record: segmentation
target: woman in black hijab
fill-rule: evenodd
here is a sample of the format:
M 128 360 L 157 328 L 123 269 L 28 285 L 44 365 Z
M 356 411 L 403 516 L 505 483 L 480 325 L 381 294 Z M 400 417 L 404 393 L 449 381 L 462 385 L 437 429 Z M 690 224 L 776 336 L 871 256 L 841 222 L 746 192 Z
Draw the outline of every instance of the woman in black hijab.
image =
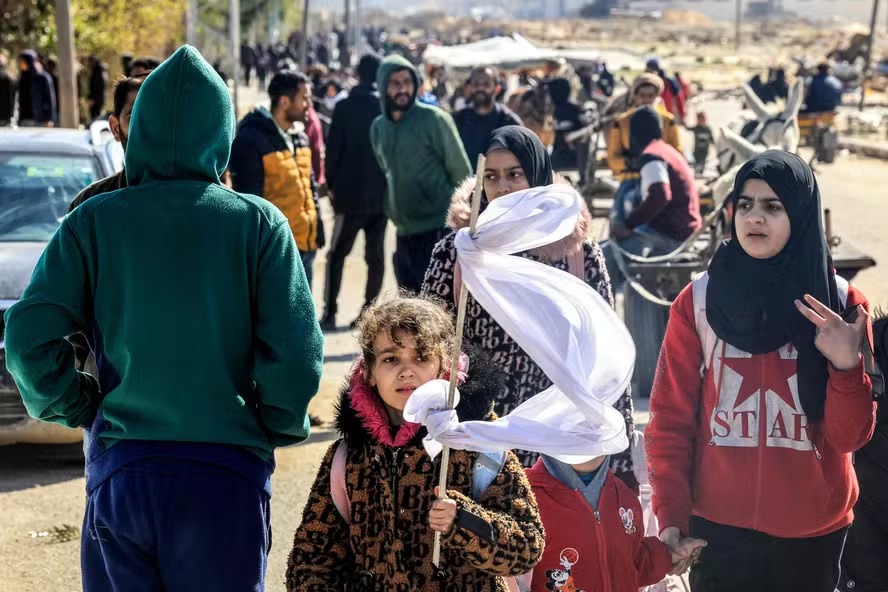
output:
M 505 126 L 494 131 L 489 138 L 486 152 L 486 164 L 484 174 L 484 191 L 482 195 L 482 211 L 491 200 L 504 195 L 533 187 L 547 186 L 553 184 L 553 172 L 549 154 L 545 147 L 536 135 L 528 129 L 520 126 Z
M 555 180 L 547 150 L 534 132 L 519 126 L 505 126 L 493 132 L 487 145 L 481 210 L 492 200 L 520 190 L 551 185 Z M 486 351 L 505 371 L 505 384 L 498 394 L 494 411 L 501 416 L 508 413 L 532 396 L 551 386 L 551 382 L 531 358 L 512 340 L 501 326 L 469 295 L 464 335 L 466 340 Z M 547 264 L 580 277 L 613 305 L 613 298 L 600 247 L 586 241 L 591 219 L 585 207 L 572 235 L 552 244 L 520 254 L 520 256 Z M 448 225 L 454 231 L 435 246 L 421 293 L 443 299 L 449 307 L 455 309 L 460 281 L 453 240 L 457 229 L 469 226 L 471 199 L 476 180 L 470 177 L 454 194 L 448 216 Z M 628 451 L 611 459 L 611 466 L 617 475 L 633 487 L 637 487 L 632 467 L 630 455 Z M 630 437 L 634 429 L 629 391 L 613 406 L 623 413 Z M 525 466 L 530 466 L 538 456 L 534 453 L 516 451 Z
M 662 539 L 675 550 L 687 534 L 709 541 L 691 572 L 692 592 L 767 590 L 810 592 L 832 592 L 839 577 L 838 563 L 858 490 L 850 455 L 869 440 L 875 423 L 872 388 L 861 361 L 860 346 L 868 331 L 865 296 L 835 275 L 823 229 L 819 189 L 811 170 L 798 155 L 772 149 L 753 158 L 738 171 L 731 199 L 734 206 L 733 238 L 719 249 L 705 274 L 684 290 L 672 307 L 651 400 L 651 422 L 646 430 L 654 503 Z

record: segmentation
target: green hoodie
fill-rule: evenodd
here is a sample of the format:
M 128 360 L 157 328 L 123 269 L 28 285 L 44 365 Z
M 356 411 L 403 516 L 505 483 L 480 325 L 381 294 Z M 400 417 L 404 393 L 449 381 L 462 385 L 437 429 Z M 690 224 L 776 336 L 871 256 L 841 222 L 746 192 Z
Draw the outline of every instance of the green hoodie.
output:
M 219 184 L 227 164 L 236 123 L 227 86 L 194 48 L 185 45 L 145 79 L 135 104 L 126 156 L 127 188 L 94 197 L 66 216 L 47 247 L 22 298 L 6 313 L 7 366 L 32 417 L 73 427 L 89 426 L 101 452 L 122 441 L 154 441 L 226 444 L 246 448 L 267 459 L 275 446 L 296 443 L 308 437 L 307 403 L 317 393 L 322 366 L 323 342 L 306 277 L 287 220 L 276 207 L 261 198 L 235 193 Z M 81 331 L 88 334 L 98 363 L 98 380 L 74 369 L 74 352 L 64 337 Z
M 417 97 L 421 82 L 418 72 L 412 64 L 400 56 L 389 56 L 381 62 L 377 78 L 383 114 L 374 121 L 371 128 L 371 140 L 376 157 L 386 177 L 388 186 L 385 207 L 386 213 L 396 226 L 398 235 L 407 236 L 445 228 L 446 214 L 454 191 L 472 172 L 455 124 L 450 115 L 441 109 L 418 102 Z M 396 123 L 392 120 L 386 92 L 389 79 L 394 72 L 406 69 L 411 72 L 415 85 L 412 105 Z

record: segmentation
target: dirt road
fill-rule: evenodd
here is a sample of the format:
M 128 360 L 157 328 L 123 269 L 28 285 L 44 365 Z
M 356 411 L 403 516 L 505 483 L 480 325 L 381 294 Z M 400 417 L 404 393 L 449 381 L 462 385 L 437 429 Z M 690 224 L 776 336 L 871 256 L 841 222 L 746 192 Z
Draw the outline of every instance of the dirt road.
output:
M 70 455 L 70 450 L 12 447 L 0 450 L 0 589 L 4 592 L 68 592 L 80 589 L 78 530 L 85 501 L 81 465 L 52 458 L 62 453 Z M 888 242 L 884 238 L 888 208 L 884 189 L 888 176 L 888 163 L 842 156 L 835 164 L 822 166 L 818 176 L 826 205 L 834 211 L 834 226 L 837 233 L 874 257 L 884 265 L 888 265 Z M 283 575 L 292 537 L 320 460 L 335 436 L 329 428 L 315 429 L 310 439 L 301 445 L 277 451 L 277 468 L 273 480 L 273 512 L 274 546 L 271 553 L 267 589 L 271 592 L 283 591 Z M 325 350 L 325 373 L 320 392 L 310 409 L 328 421 L 332 418 L 333 403 L 355 352 L 354 340 L 348 330 L 327 335 Z M 347 263 L 339 323 L 347 326 L 360 308 L 366 274 L 362 258 L 362 244 L 360 240 Z M 888 276 L 879 267 L 860 274 L 856 281 L 874 304 L 888 305 Z M 321 303 L 325 259 L 322 253 L 315 266 L 315 300 Z M 390 268 L 386 280 L 386 289 L 394 289 L 394 280 Z M 388 247 L 394 247 L 394 237 L 390 233 Z

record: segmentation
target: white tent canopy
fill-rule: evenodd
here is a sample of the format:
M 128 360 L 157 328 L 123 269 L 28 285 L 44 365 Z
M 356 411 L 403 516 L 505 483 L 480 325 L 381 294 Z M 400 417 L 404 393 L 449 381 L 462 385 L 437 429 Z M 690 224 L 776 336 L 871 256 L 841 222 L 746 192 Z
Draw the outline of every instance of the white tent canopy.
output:
M 643 69 L 643 57 L 625 50 L 604 50 L 579 48 L 567 49 L 554 49 L 538 47 L 521 35 L 515 34 L 510 36 L 500 36 L 461 45 L 450 46 L 430 45 L 423 54 L 423 61 L 430 64 L 441 65 L 453 70 L 467 70 L 480 65 L 490 65 L 507 70 L 541 65 L 548 60 L 564 59 L 573 63 L 606 61 L 612 72 L 624 68 Z

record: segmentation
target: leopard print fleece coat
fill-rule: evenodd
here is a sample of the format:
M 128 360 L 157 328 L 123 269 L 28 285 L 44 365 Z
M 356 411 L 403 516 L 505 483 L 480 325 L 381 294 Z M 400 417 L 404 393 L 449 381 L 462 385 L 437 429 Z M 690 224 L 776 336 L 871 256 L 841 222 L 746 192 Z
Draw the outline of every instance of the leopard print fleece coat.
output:
M 508 453 L 504 467 L 478 501 L 472 499 L 472 468 L 479 454 L 454 450 L 450 458 L 448 496 L 457 501 L 457 518 L 452 533 L 443 536 L 441 570 L 432 565 L 433 533 L 427 522 L 439 473 L 440 457 L 432 462 L 420 444 L 426 429 L 406 422 L 393 434 L 377 394 L 365 384 L 362 371 L 356 369 L 340 398 L 337 413 L 337 427 L 347 445 L 345 486 L 351 505 L 351 523 L 347 523 L 332 502 L 330 480 L 332 459 L 341 439 L 329 447 L 307 501 L 289 559 L 286 578 L 287 592 L 359 591 L 364 592 L 508 592 L 506 577 L 531 572 L 543 552 L 545 537 L 535 499 L 520 463 L 513 453 Z M 461 401 L 457 409 L 462 420 L 491 418 L 492 396 L 503 385 L 500 369 L 471 355 L 467 378 L 460 387 Z
M 469 294 L 464 334 L 465 340 L 480 348 L 506 372 L 505 388 L 498 392 L 493 409 L 500 418 L 509 413 L 529 398 L 550 387 L 552 383 L 542 370 L 530 357 L 482 307 L 473 297 Z M 454 194 L 448 215 L 448 226 L 454 231 L 438 243 L 434 249 L 422 288 L 422 294 L 440 298 L 455 311 L 454 274 L 456 251 L 454 245 L 455 231 L 469 226 L 471 194 L 474 188 L 474 178 L 465 181 Z M 585 241 L 592 221 L 585 207 L 573 233 L 558 242 L 518 255 L 535 261 L 539 261 L 568 272 L 568 257 L 580 249 L 584 251 L 584 280 L 593 288 L 613 307 L 614 301 L 609 278 L 601 249 L 597 244 Z M 632 465 L 630 451 L 611 456 L 610 464 L 616 475 L 633 488 L 637 487 Z M 631 393 L 629 388 L 613 405 L 624 417 L 628 436 L 631 442 L 634 425 Z M 533 466 L 538 455 L 532 452 L 516 451 L 524 467 Z

